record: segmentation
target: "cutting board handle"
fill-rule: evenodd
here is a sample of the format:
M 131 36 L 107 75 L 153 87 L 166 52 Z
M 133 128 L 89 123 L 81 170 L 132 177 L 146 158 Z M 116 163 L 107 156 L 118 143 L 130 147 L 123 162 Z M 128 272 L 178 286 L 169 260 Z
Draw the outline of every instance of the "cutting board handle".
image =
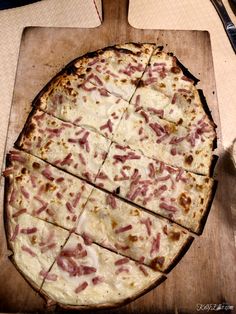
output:
M 110 31 L 121 30 L 121 31 L 126 28 L 131 26 L 128 23 L 128 11 L 129 1 L 127 0 L 113 0 L 115 1 L 108 0 L 104 0 L 102 1 L 103 7 L 103 19 L 102 26 L 106 28 L 109 24 Z

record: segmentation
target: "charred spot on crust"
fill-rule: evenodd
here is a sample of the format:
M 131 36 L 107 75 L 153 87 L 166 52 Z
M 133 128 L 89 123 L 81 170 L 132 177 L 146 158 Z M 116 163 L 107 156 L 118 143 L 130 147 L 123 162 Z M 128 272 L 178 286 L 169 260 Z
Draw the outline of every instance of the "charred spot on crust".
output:
M 171 52 L 167 52 L 167 55 L 173 57 L 175 55 Z
M 35 124 L 31 122 L 26 129 L 25 134 L 26 137 L 28 137 L 32 134 L 30 133 L 33 133 L 35 129 Z
M 160 51 L 159 52 L 163 51 L 164 47 L 164 46 L 161 45 L 156 48 Z
M 151 265 L 150 263 L 151 268 L 156 269 L 154 270 L 158 269 L 158 266 L 162 267 L 164 263 L 165 259 L 165 257 L 163 256 L 157 256 L 157 257 L 152 260 L 151 261 Z
M 189 164 L 190 166 L 192 164 L 193 160 L 193 156 L 191 155 L 187 156 L 185 158 L 185 163 Z
M 120 194 L 120 187 L 117 187 L 115 191 L 116 194 Z
M 77 73 L 77 69 L 73 63 L 71 66 L 70 64 L 70 66 L 66 68 L 66 74 L 71 75 L 75 75 Z
M 40 168 L 40 164 L 36 162 L 33 162 L 32 167 L 35 169 L 39 169 Z
M 177 125 L 182 125 L 183 121 L 183 119 L 181 117 L 177 123 Z
M 24 166 L 21 171 L 22 174 L 26 174 L 27 170 Z
M 131 79 L 131 83 L 136 86 L 140 85 L 139 84 L 139 79 L 137 78 L 132 80 Z
M 81 79 L 85 78 L 85 74 L 81 74 L 77 76 L 79 77 L 77 78 L 81 78 Z
M 134 242 L 138 241 L 138 237 L 133 235 L 129 235 L 128 237 L 129 241 Z
M 140 80 L 138 86 L 139 87 L 145 87 L 145 84 L 143 80 Z
M 170 231 L 168 235 L 169 238 L 174 241 L 178 241 L 180 238 L 180 232 L 178 232 Z
M 189 211 L 191 203 L 191 198 L 184 193 L 181 193 L 179 199 L 179 204 L 183 207 L 185 212 L 187 213 Z
M 171 67 L 171 72 L 174 74 L 178 74 L 182 71 L 181 70 L 178 66 L 175 66 Z

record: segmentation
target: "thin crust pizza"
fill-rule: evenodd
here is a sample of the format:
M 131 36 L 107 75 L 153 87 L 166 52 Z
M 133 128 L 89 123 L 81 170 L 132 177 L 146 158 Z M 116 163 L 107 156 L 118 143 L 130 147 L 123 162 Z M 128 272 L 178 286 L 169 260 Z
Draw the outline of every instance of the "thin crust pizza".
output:
M 32 103 L 33 108 L 15 144 L 16 149 L 7 154 L 7 167 L 3 174 L 6 178 L 5 191 L 5 210 L 8 244 L 12 254 L 11 260 L 33 287 L 51 303 L 57 304 L 66 309 L 92 309 L 118 306 L 133 300 L 162 282 L 166 277 L 162 274 L 168 272 L 178 263 L 193 241 L 191 233 L 200 234 L 203 229 L 215 189 L 215 181 L 210 177 L 216 138 L 215 125 L 196 87 L 197 80 L 185 69 L 173 54 L 164 52 L 163 48 L 151 43 L 126 43 L 90 52 L 72 61 L 45 86 Z

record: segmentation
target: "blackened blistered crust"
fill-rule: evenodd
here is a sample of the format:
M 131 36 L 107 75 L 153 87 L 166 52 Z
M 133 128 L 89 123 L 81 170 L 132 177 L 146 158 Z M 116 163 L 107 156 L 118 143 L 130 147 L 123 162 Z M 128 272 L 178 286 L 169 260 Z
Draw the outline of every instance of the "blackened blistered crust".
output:
M 179 262 L 185 254 L 186 254 L 190 247 L 195 237 L 189 236 L 184 244 L 181 248 L 178 253 L 175 257 L 171 263 L 167 268 L 164 273 L 169 273 Z
M 197 234 L 200 235 L 202 234 L 210 211 L 214 198 L 217 188 L 218 183 L 215 179 L 214 181 L 210 192 L 209 198 L 208 196 L 208 204 L 207 202 L 206 207 L 203 215 L 200 221 L 198 231 L 197 229 Z
M 22 146 L 21 142 L 23 138 L 29 131 L 30 126 L 32 121 L 32 119 L 37 110 L 37 109 L 38 108 L 34 107 L 29 114 L 23 128 L 14 144 L 14 147 L 21 149 L 22 147 Z M 43 110 L 42 113 L 44 113 Z
M 8 175 L 6 178 L 5 176 L 4 192 L 4 196 L 3 213 L 4 225 L 5 233 L 7 241 L 7 247 L 13 254 L 13 248 L 10 239 L 11 235 L 10 232 L 11 232 L 10 228 L 10 224 L 9 205 L 8 200 L 10 192 L 10 188 L 12 183 L 10 178 Z M 11 159 L 11 155 L 7 153 L 6 158 L 6 168 L 11 167 L 12 165 Z
M 211 121 L 215 129 L 217 126 L 214 121 L 212 115 L 212 114 L 207 103 L 206 99 L 204 95 L 203 90 L 199 89 L 197 89 L 199 96 L 200 99 L 204 110 L 206 113 L 208 117 Z
M 209 176 L 211 177 L 213 176 L 215 167 L 217 163 L 219 157 L 217 155 L 213 155 L 212 158 L 209 171 Z
M 188 69 L 188 68 L 185 67 L 178 59 L 177 57 L 176 59 L 176 63 L 179 68 L 181 68 L 181 69 L 183 72 L 183 74 L 192 80 L 193 80 L 195 86 L 200 80 L 193 75 Z
M 151 285 L 135 295 L 122 301 L 115 303 L 108 303 L 89 305 L 66 305 L 59 303 L 57 303 L 59 307 L 60 308 L 68 310 L 93 310 L 106 309 L 110 309 L 120 307 L 126 305 L 131 302 L 142 296 L 150 291 L 155 288 L 167 279 L 167 277 L 163 275 L 160 278 Z M 42 294 L 44 298 L 44 299 L 49 300 L 48 296 L 42 291 L 40 291 L 40 294 Z

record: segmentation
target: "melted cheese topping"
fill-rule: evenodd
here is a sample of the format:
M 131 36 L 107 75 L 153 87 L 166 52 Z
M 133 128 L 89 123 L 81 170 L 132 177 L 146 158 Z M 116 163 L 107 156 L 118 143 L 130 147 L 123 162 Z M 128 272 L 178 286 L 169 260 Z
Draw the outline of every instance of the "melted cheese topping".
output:
M 88 305 L 111 304 L 120 302 L 141 292 L 162 277 L 161 273 L 152 270 L 142 265 L 144 272 L 139 268 L 141 267 L 134 262 L 127 259 L 126 263 L 119 265 L 115 264 L 119 260 L 124 258 L 120 255 L 113 253 L 94 244 L 87 246 L 81 237 L 72 234 L 63 250 L 75 250 L 78 245 L 82 246 L 82 250 L 87 252 L 86 256 L 77 258 L 76 255 L 70 258 L 73 262 L 74 268 L 64 267 L 65 270 L 62 269 L 60 261 L 55 263 L 49 274 L 57 275 L 57 281 L 52 281 L 46 280 L 43 285 L 42 290 L 49 297 L 63 304 L 74 305 Z M 83 267 L 88 267 L 92 268 L 91 273 L 82 275 L 75 275 L 80 272 L 79 267 L 83 269 Z M 64 258 L 64 263 L 66 263 L 67 258 Z M 70 273 L 74 271 L 74 276 Z
M 170 265 L 187 240 L 189 236 L 188 232 L 177 226 L 173 226 L 168 221 L 147 213 L 116 198 L 110 194 L 105 193 L 99 190 L 94 189 L 87 203 L 78 225 L 76 232 L 80 234 L 88 234 L 91 239 L 95 242 L 132 258 L 138 261 L 142 260 L 146 264 L 163 271 Z
M 210 196 L 213 183 L 213 180 L 210 178 L 184 171 L 181 169 L 169 166 L 167 164 L 148 158 L 137 152 L 132 151 L 131 149 L 112 144 L 106 160 L 101 169 L 100 173 L 97 177 L 96 184 L 112 192 L 114 191 L 122 197 L 131 201 L 165 217 L 172 219 L 176 222 L 196 232 L 199 228 L 203 216 Z
M 15 152 L 15 154 L 11 154 L 11 160 L 13 171 L 9 176 L 10 184 L 8 200 L 9 204 L 8 208 L 10 216 L 16 217 L 24 212 L 35 216 L 47 221 L 54 223 L 67 229 L 73 228 L 83 208 L 92 189 L 92 187 L 84 182 L 52 166 L 33 156 L 23 152 Z
M 10 236 L 11 234 L 10 243 L 14 254 L 13 257 L 14 261 L 25 276 L 33 283 L 36 288 L 39 288 L 43 281 L 45 272 L 48 272 L 56 257 L 69 234 L 69 232 L 60 228 L 45 222 L 26 214 L 24 214 L 16 218 L 10 220 Z M 17 227 L 18 229 L 19 227 L 17 236 L 13 236 Z
M 117 127 L 124 110 L 128 107 L 128 103 L 122 99 L 115 96 L 107 92 L 105 88 L 93 86 L 87 87 L 83 85 L 86 81 L 81 82 L 77 75 L 64 77 L 60 77 L 53 81 L 48 90 L 40 97 L 39 108 L 46 112 L 51 114 L 58 118 L 92 130 L 101 134 L 111 139 Z M 111 127 L 107 124 L 109 120 Z
M 80 127 L 64 122 L 38 110 L 33 116 L 30 123 L 24 133 L 20 141 L 19 146 L 28 152 L 61 168 L 73 174 L 93 182 L 96 175 L 101 165 L 104 160 L 110 144 L 109 140 L 98 134 Z
M 207 175 L 208 174 L 212 158 L 212 146 L 213 138 L 207 136 L 197 127 L 190 129 L 181 126 L 177 126 L 172 123 L 159 118 L 157 115 L 150 115 L 148 111 L 140 110 L 136 112 L 133 108 L 130 108 L 122 119 L 120 124 L 114 137 L 115 141 L 123 145 L 128 145 L 132 148 L 140 151 L 148 157 L 161 160 L 171 165 L 182 167 L 187 170 Z

